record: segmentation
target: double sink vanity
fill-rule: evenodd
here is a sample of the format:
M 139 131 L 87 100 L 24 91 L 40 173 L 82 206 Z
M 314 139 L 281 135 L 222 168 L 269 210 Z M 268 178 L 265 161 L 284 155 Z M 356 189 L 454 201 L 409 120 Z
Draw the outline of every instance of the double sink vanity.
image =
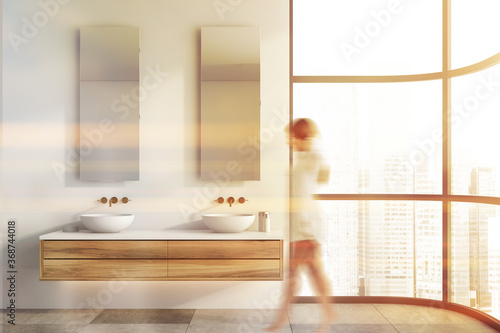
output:
M 40 280 L 47 280 L 214 280 L 281 280 L 283 276 L 283 239 L 280 232 L 259 232 L 245 231 L 253 221 L 254 215 L 242 229 L 235 228 L 234 220 L 212 214 L 215 225 L 207 221 L 207 230 L 131 230 L 124 227 L 115 228 L 115 223 L 131 223 L 130 214 L 123 214 L 108 224 L 112 217 L 89 214 L 80 221 L 91 231 L 66 232 L 58 231 L 40 236 Z M 140 31 L 138 27 L 92 27 L 80 28 L 80 152 L 80 180 L 87 182 L 118 181 L 139 181 L 139 125 L 140 97 L 129 104 L 115 97 L 134 95 L 140 85 Z M 252 158 L 240 153 L 241 145 L 251 138 L 260 138 L 260 27 L 202 27 L 200 31 L 200 162 L 201 180 L 213 181 L 213 175 L 223 174 L 228 181 L 260 181 L 260 149 L 251 145 Z M 247 216 L 239 216 L 240 223 L 245 223 Z M 112 197 L 109 205 L 117 203 L 119 199 Z M 126 203 L 130 200 L 125 197 L 121 202 Z M 236 130 L 227 132 L 227 126 Z M 107 203 L 103 196 L 100 203 Z
M 68 232 L 58 231 L 40 236 L 40 280 L 77 281 L 116 280 L 278 280 L 283 280 L 283 239 L 281 231 L 262 232 L 256 231 L 228 232 L 215 232 L 209 229 L 195 230 L 134 230 L 129 229 L 118 232 L 94 232 L 90 230 L 82 230 L 78 232 Z

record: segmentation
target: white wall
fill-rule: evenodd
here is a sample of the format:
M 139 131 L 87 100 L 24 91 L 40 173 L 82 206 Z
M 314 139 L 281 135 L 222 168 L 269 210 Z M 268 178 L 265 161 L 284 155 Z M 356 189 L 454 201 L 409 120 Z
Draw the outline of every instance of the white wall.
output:
M 288 153 L 282 129 L 288 119 L 288 0 L 3 0 L 3 61 L 2 168 L 4 203 L 1 234 L 5 233 L 7 220 L 13 218 L 17 219 L 17 308 L 155 308 L 164 307 L 187 308 L 251 308 L 260 304 L 273 305 L 268 296 L 280 290 L 281 282 L 39 282 L 38 236 L 59 229 L 67 223 L 78 221 L 79 214 L 90 211 L 131 212 L 137 214 L 132 227 L 138 229 L 190 228 L 199 226 L 200 214 L 204 212 L 244 212 L 271 211 L 273 229 L 286 229 L 288 202 Z M 156 85 L 151 86 L 141 104 L 141 180 L 137 182 L 87 183 L 78 181 L 79 58 L 79 26 L 123 25 L 139 26 L 141 30 L 141 79 L 156 72 Z M 261 87 L 262 171 L 260 181 L 228 184 L 221 181 L 201 182 L 197 175 L 198 166 L 199 72 L 199 32 L 201 26 L 261 26 Z M 218 197 L 243 196 L 249 199 L 247 203 L 230 208 L 226 205 L 218 206 L 213 201 Z M 103 196 L 129 197 L 132 201 L 126 205 L 118 204 L 111 208 L 96 201 Z M 215 4 L 225 4 L 226 12 L 217 12 Z

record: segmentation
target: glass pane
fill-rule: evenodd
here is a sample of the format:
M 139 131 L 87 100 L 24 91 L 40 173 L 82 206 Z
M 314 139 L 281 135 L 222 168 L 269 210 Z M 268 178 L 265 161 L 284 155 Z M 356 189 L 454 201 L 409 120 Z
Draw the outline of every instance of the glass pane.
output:
M 458 68 L 468 66 L 490 57 L 500 52 L 500 42 L 498 38 L 498 34 L 500 30 L 500 21 L 497 16 L 500 12 L 500 1 L 496 0 L 453 0 L 451 6 L 451 36 L 452 56 L 451 60 L 452 68 Z
M 452 262 L 451 271 L 452 275 L 451 292 L 453 302 L 478 309 L 500 319 L 500 244 L 498 240 L 500 228 L 499 207 L 494 205 L 463 203 L 452 203 L 452 248 L 451 252 Z
M 451 119 L 452 133 L 452 194 L 465 195 L 500 196 L 500 187 L 495 185 L 499 182 L 500 172 L 500 155 L 494 151 L 494 144 L 500 142 L 500 132 L 497 127 L 500 122 L 500 64 L 484 71 L 452 79 L 452 115 Z
M 294 36 L 293 40 L 294 64 L 293 75 L 382 75 L 415 74 L 442 71 L 442 50 L 442 16 L 442 8 L 441 1 L 431 0 L 406 1 L 368 0 L 344 0 L 340 1 L 324 0 L 294 0 L 293 19 Z
M 441 167 L 442 163 L 441 126 L 441 83 L 436 81 L 409 83 L 327 84 L 308 83 L 294 84 L 294 118 L 306 117 L 312 119 L 317 123 L 321 135 L 320 146 L 331 169 L 330 184 L 323 190 L 328 193 L 406 193 L 433 194 L 441 192 Z
M 424 298 L 442 300 L 442 232 L 441 223 L 442 211 L 440 202 L 386 201 L 322 201 L 323 221 L 316 227 L 316 233 L 322 244 L 323 262 L 335 296 L 394 296 Z M 303 277 L 301 295 L 314 295 L 311 287 Z

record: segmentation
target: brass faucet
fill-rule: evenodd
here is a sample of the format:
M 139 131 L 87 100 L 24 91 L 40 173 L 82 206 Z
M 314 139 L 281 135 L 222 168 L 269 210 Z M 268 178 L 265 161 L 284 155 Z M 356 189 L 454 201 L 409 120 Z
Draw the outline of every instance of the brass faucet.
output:
M 114 204 L 118 203 L 118 199 L 117 197 L 113 197 L 109 199 L 109 207 L 111 207 L 113 203 Z M 121 202 L 125 204 L 131 201 L 133 201 L 127 197 L 123 197 L 121 200 Z M 108 202 L 108 200 L 106 197 L 102 197 L 102 198 L 97 201 L 99 201 L 104 204 Z
M 113 206 L 112 205 L 112 204 L 116 204 L 118 202 L 118 198 L 116 197 L 112 197 L 109 201 L 109 207 Z
M 232 207 L 232 204 L 236 203 L 235 202 L 235 198 L 233 197 L 228 197 L 227 199 L 227 203 L 228 201 L 230 207 Z M 242 204 L 249 200 L 244 198 L 244 197 L 239 197 L 238 201 L 241 205 Z M 220 203 L 219 204 L 225 203 L 224 202 L 224 198 L 222 197 L 217 197 L 219 198 L 213 201 Z

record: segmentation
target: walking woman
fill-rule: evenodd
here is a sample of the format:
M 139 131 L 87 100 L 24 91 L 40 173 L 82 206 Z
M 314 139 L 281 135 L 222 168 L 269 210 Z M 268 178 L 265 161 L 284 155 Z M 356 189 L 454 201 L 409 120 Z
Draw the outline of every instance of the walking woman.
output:
M 312 198 L 312 194 L 316 193 L 319 184 L 327 183 L 329 178 L 329 169 L 325 164 L 322 156 L 313 146 L 313 142 L 318 133 L 317 128 L 312 120 L 305 118 L 295 119 L 289 131 L 289 142 L 292 146 L 294 151 L 293 168 L 293 180 L 291 209 L 290 252 L 289 274 L 283 297 L 283 304 L 273 325 L 268 328 L 268 332 L 278 332 L 287 321 L 287 311 L 292 301 L 294 292 L 297 288 L 300 277 L 298 269 L 303 268 L 307 271 L 316 291 L 318 300 L 321 305 L 323 313 L 320 327 L 314 332 L 326 332 L 331 323 L 336 318 L 336 313 L 328 298 L 331 294 L 329 284 L 324 272 L 321 256 L 321 248 L 314 231 L 314 224 L 320 222 L 321 217 L 317 204 Z

